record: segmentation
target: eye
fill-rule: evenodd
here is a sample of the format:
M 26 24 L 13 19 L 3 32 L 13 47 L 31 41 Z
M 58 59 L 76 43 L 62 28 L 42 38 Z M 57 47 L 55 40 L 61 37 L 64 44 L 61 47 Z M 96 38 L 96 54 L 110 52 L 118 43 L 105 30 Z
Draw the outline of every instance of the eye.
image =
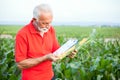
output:
M 44 22 L 41 24 L 46 24 Z
M 45 23 L 48 25 L 50 23 Z

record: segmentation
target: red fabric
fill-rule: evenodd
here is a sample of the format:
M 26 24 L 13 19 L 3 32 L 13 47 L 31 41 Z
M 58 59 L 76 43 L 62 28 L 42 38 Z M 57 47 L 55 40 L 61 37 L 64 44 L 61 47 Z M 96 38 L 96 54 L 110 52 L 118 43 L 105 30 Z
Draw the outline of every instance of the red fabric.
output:
M 15 49 L 15 58 L 16 62 L 18 62 L 24 60 L 28 58 L 35 58 L 40 57 L 53 52 L 60 47 L 59 46 L 59 45 L 55 35 L 55 33 L 54 29 L 51 25 L 51 27 L 47 33 L 46 32 L 42 38 L 38 31 L 36 31 L 32 23 L 32 20 L 31 23 L 22 28 L 17 34 L 16 36 Z M 41 63 L 36 66 L 34 66 L 34 67 L 22 70 L 22 80 L 51 80 L 51 78 L 52 78 L 54 74 L 53 75 L 52 65 L 51 61 L 45 61 Z

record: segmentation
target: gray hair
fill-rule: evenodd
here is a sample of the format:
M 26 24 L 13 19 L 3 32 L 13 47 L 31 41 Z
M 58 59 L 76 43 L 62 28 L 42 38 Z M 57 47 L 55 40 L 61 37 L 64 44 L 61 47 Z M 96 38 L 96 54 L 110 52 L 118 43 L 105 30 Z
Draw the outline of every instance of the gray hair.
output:
M 41 12 L 45 12 L 52 13 L 52 11 L 49 5 L 47 4 L 39 4 L 41 5 L 36 6 L 33 11 L 33 18 L 38 19 L 40 17 L 41 13 Z

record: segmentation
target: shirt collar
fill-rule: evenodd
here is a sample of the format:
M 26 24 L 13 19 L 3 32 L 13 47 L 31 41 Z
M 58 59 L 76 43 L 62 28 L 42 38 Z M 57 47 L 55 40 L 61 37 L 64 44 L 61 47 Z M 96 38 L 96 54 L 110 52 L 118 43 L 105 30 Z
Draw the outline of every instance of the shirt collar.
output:
M 31 22 L 29 24 L 30 28 L 29 28 L 31 33 L 35 34 L 33 33 L 39 33 L 35 28 L 35 26 L 33 24 L 33 20 L 31 20 Z

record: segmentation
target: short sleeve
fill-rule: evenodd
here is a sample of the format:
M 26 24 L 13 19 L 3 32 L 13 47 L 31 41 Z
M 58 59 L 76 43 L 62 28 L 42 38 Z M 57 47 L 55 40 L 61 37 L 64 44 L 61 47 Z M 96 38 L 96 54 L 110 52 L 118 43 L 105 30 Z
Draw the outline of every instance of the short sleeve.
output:
M 22 61 L 23 60 L 27 58 L 27 40 L 25 34 L 18 34 L 16 35 L 15 44 L 15 58 L 16 62 Z

